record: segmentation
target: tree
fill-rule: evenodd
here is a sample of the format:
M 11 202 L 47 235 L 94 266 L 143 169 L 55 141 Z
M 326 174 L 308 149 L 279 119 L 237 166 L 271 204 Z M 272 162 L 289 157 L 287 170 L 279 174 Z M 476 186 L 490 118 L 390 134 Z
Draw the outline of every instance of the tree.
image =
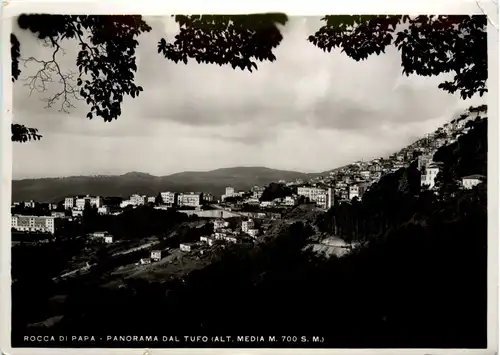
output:
M 12 80 L 18 80 L 21 74 L 20 61 L 38 63 L 40 68 L 36 75 L 27 79 L 31 91 L 45 92 L 47 82 L 57 80 L 61 87 L 59 92 L 45 100 L 48 108 L 60 103 L 60 111 L 66 112 L 73 107 L 72 100 L 84 100 L 90 108 L 87 114 L 87 118 L 100 117 L 107 122 L 117 119 L 121 114 L 121 105 L 125 96 L 136 97 L 144 90 L 134 82 L 137 69 L 135 51 L 139 43 L 137 39 L 143 32 L 148 32 L 152 29 L 140 16 L 122 15 L 99 16 L 95 15 L 19 15 L 18 22 L 20 28 L 32 32 L 49 47 L 53 49 L 52 60 L 44 61 L 33 57 L 25 59 L 21 57 L 22 47 L 15 34 L 11 34 Z M 200 63 L 208 63 L 238 67 L 243 70 L 257 69 L 257 61 L 272 61 L 276 59 L 272 51 L 283 40 L 277 24 L 286 24 L 287 16 L 283 14 L 256 14 L 254 15 L 208 16 L 174 16 L 180 27 L 180 31 L 175 40 L 170 44 L 163 38 L 158 41 L 158 53 L 163 55 L 166 59 L 187 64 L 189 59 L 193 59 Z M 77 41 L 80 47 L 76 62 L 78 73 L 63 73 L 59 65 L 57 56 L 62 53 L 61 42 L 66 39 L 72 39 Z M 36 129 L 30 128 L 18 124 L 12 126 L 12 140 L 18 142 L 41 138 Z
M 287 196 L 291 196 L 294 192 L 289 187 L 284 184 L 276 183 L 270 183 L 265 189 L 263 192 L 261 198 L 260 196 L 260 201 L 272 201 L 275 199 L 279 198 L 283 198 Z
M 478 92 L 481 97 L 487 90 L 486 84 L 487 76 L 487 19 L 485 15 L 419 16 L 412 18 L 410 16 L 390 15 L 375 16 L 371 15 L 353 16 L 338 16 L 330 15 L 322 19 L 326 24 L 313 35 L 309 37 L 309 41 L 322 50 L 330 52 L 332 49 L 339 48 L 348 56 L 357 61 L 366 59 L 371 55 L 384 53 L 386 48 L 391 45 L 395 46 L 401 53 L 401 64 L 405 75 L 415 74 L 425 76 L 435 76 L 445 73 L 454 72 L 453 81 L 445 81 L 438 87 L 450 93 L 459 92 L 463 99 L 469 98 Z M 398 25 L 405 25 L 404 29 Z
M 66 112 L 73 106 L 72 100 L 84 99 L 89 108 L 87 118 L 100 117 L 109 122 L 119 117 L 124 96 L 136 97 L 145 89 L 135 84 L 136 61 L 135 55 L 139 35 L 152 29 L 140 16 L 124 15 L 99 16 L 95 15 L 35 15 L 19 15 L 18 22 L 20 27 L 31 32 L 53 50 L 52 60 L 46 61 L 35 58 L 21 58 L 22 47 L 16 36 L 11 34 L 12 80 L 18 80 L 21 76 L 20 62 L 34 62 L 40 64 L 40 69 L 34 77 L 28 78 L 31 90 L 44 92 L 48 81 L 57 81 L 61 86 L 60 91 L 51 97 L 45 99 L 48 107 L 60 104 L 60 110 Z M 403 73 L 430 76 L 451 72 L 455 73 L 453 81 L 445 81 L 438 87 L 451 93 L 459 92 L 462 98 L 466 99 L 477 93 L 482 96 L 487 90 L 487 43 L 486 28 L 487 20 L 485 15 L 423 16 L 360 16 L 330 15 L 323 18 L 325 25 L 308 38 L 312 44 L 325 51 L 340 48 L 351 58 L 358 61 L 366 58 L 370 55 L 383 53 L 388 45 L 395 45 L 401 52 L 401 62 Z M 268 61 L 272 62 L 277 59 L 273 52 L 283 38 L 278 27 L 287 23 L 287 15 L 278 13 L 243 15 L 178 15 L 174 17 L 181 29 L 171 44 L 162 38 L 158 41 L 157 51 L 169 61 L 187 63 L 191 60 L 208 64 L 227 65 L 251 72 L 258 69 L 257 62 Z M 65 39 L 75 39 L 81 48 L 76 60 L 78 73 L 62 73 L 58 63 L 58 57 L 62 52 L 61 41 Z M 12 127 L 12 141 L 25 142 L 42 137 L 35 128 L 30 128 L 16 122 Z

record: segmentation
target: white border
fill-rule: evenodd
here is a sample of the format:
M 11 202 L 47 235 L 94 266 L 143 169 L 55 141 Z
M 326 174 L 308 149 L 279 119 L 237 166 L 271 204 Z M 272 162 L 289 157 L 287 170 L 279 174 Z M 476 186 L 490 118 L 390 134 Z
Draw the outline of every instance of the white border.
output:
M 10 265 L 11 252 L 10 239 L 10 206 L 12 166 L 12 149 L 10 125 L 12 121 L 12 95 L 10 47 L 11 18 L 23 12 L 35 12 L 77 14 L 135 14 L 152 15 L 206 13 L 216 14 L 221 13 L 283 12 L 289 15 L 313 16 L 331 14 L 481 14 L 481 10 L 475 0 L 364 0 L 332 1 L 250 0 L 246 2 L 235 0 L 181 0 L 159 1 L 143 0 L 139 2 L 120 0 L 109 1 L 105 0 L 75 1 L 11 1 L 3 8 L 1 33 L 2 55 L 2 114 L 0 144 L 2 175 L 1 186 L 0 224 L 2 239 L 0 246 L 0 301 L 0 348 L 4 354 L 103 354 L 144 354 L 144 349 L 64 349 L 48 348 L 44 349 L 10 348 L 10 288 L 11 284 Z M 209 353 L 220 354 L 328 354 L 334 353 L 349 354 L 476 354 L 481 353 L 494 354 L 498 348 L 498 219 L 499 215 L 498 202 L 499 192 L 498 185 L 498 149 L 499 129 L 498 114 L 498 31 L 493 24 L 498 28 L 497 6 L 491 1 L 485 2 L 481 1 L 481 6 L 493 22 L 488 24 L 489 65 L 488 98 L 489 133 L 488 188 L 488 350 L 442 349 L 274 349 L 148 349 L 149 354 L 165 353 L 174 354 Z

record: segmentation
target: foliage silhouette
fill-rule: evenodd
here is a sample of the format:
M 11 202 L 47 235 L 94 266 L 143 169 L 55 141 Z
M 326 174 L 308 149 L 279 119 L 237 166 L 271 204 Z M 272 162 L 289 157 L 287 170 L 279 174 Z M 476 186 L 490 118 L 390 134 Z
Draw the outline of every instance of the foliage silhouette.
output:
M 292 189 L 288 187 L 284 184 L 279 183 L 275 183 L 273 182 L 266 187 L 262 194 L 260 198 L 260 201 L 272 201 L 275 199 L 279 198 L 283 198 L 287 196 L 291 196 L 293 193 Z
M 445 73 L 454 72 L 453 81 L 445 81 L 438 87 L 450 93 L 458 92 L 463 99 L 469 98 L 478 93 L 481 97 L 487 90 L 486 84 L 487 76 L 487 19 L 485 15 L 420 16 L 412 17 L 405 15 L 375 15 L 343 16 L 331 15 L 323 18 L 325 25 L 309 38 L 310 42 L 322 50 L 330 52 L 332 49 L 339 48 L 348 56 L 357 61 L 366 59 L 371 55 L 384 53 L 388 46 L 393 45 L 401 52 L 401 62 L 404 74 L 408 75 L 413 74 L 424 76 L 435 76 Z
M 67 112 L 73 105 L 72 100 L 83 99 L 89 107 L 88 118 L 100 117 L 107 121 L 119 118 L 124 96 L 137 97 L 144 88 L 135 84 L 136 61 L 135 54 L 140 34 L 151 31 L 151 27 L 140 16 L 124 15 L 101 16 L 93 15 L 48 15 L 33 14 L 18 16 L 19 27 L 30 31 L 54 50 L 52 60 L 45 61 L 34 58 L 21 59 L 22 48 L 16 36 L 11 34 L 12 80 L 18 80 L 21 74 L 19 61 L 39 63 L 41 69 L 36 75 L 29 78 L 30 91 L 47 91 L 46 84 L 55 75 L 62 87 L 59 92 L 45 100 L 49 108 L 60 102 L 60 110 Z M 394 45 L 400 50 L 403 73 L 430 76 L 451 72 L 455 73 L 453 80 L 444 82 L 438 87 L 451 93 L 459 92 L 462 98 L 468 98 L 477 93 L 482 96 L 486 92 L 487 64 L 486 15 L 424 16 L 348 16 L 330 15 L 323 18 L 326 24 L 309 38 L 310 42 L 326 52 L 339 47 L 350 57 L 358 61 L 366 58 L 370 55 L 383 53 L 388 45 Z M 169 60 L 187 64 L 190 59 L 203 63 L 224 65 L 251 71 L 258 69 L 257 61 L 276 61 L 273 51 L 281 42 L 282 36 L 278 26 L 287 24 L 287 15 L 279 13 L 242 15 L 178 15 L 173 17 L 181 27 L 173 42 L 169 43 L 163 38 L 159 40 L 157 48 L 159 53 Z M 62 51 L 60 44 L 63 39 L 76 39 L 81 47 L 76 61 L 78 73 L 62 73 L 56 57 Z M 34 136 L 19 130 L 19 126 L 12 125 L 12 141 L 25 142 Z M 407 27 L 396 33 L 399 24 Z

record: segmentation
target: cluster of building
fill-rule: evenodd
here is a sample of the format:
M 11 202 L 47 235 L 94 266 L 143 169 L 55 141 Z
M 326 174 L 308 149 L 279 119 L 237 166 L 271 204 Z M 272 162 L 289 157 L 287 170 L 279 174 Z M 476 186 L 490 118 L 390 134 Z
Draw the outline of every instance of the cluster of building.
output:
M 17 231 L 24 232 L 32 232 L 47 233 L 54 234 L 58 226 L 58 222 L 62 219 L 54 216 L 42 216 L 20 215 L 11 215 L 11 228 Z
M 227 187 L 221 199 L 228 206 L 239 207 L 246 205 L 257 207 L 261 209 L 289 208 L 297 205 L 302 197 L 324 209 L 332 208 L 336 199 L 340 201 L 350 201 L 354 198 L 361 199 L 371 185 L 385 175 L 406 167 L 416 161 L 417 167 L 421 172 L 421 185 L 431 190 L 436 188 L 436 180 L 441 166 L 433 160 L 434 153 L 442 146 L 454 143 L 462 135 L 467 133 L 471 127 L 467 124 L 486 111 L 486 106 L 482 106 L 478 109 L 472 110 L 439 128 L 434 132 L 393 154 L 388 158 L 379 158 L 368 161 L 359 161 L 330 172 L 327 176 L 319 176 L 306 181 L 298 179 L 294 181 L 278 181 L 295 191 L 292 195 L 270 201 L 260 201 L 266 187 L 256 185 L 248 191 L 237 191 L 232 187 Z M 157 204 L 156 208 L 189 207 L 198 209 L 204 204 L 213 202 L 214 198 L 211 194 L 200 192 L 179 193 L 175 192 L 160 192 L 157 197 L 135 194 L 120 203 L 120 208 L 150 204 Z M 21 231 L 54 233 L 59 220 L 66 217 L 66 212 L 56 211 L 58 204 L 48 204 L 48 208 L 51 212 L 51 216 L 13 215 L 11 220 L 12 228 Z M 104 199 L 99 196 L 86 196 L 66 197 L 63 202 L 64 209 L 71 212 L 71 216 L 76 217 L 81 216 L 86 206 L 95 207 L 99 214 L 110 214 L 110 208 L 104 204 Z M 212 236 L 203 241 L 209 243 L 210 238 L 230 240 L 234 240 L 239 232 L 252 236 L 257 233 L 255 228 L 246 226 L 251 220 L 245 222 L 240 231 L 231 231 L 226 228 L 217 228 Z M 459 182 L 464 189 L 469 189 L 484 181 L 485 177 L 477 174 L 462 177 Z M 22 202 L 25 208 L 34 208 L 36 204 L 35 200 Z M 264 211 L 251 213 L 265 215 Z M 236 202 L 227 202 L 236 197 Z M 13 207 L 20 204 L 14 202 Z
M 168 208 L 176 206 L 181 207 L 193 207 L 195 208 L 200 207 L 204 204 L 213 201 L 213 195 L 201 192 L 191 192 L 179 193 L 166 191 L 168 192 L 160 192 L 157 197 L 135 194 L 128 199 L 123 201 L 120 205 L 121 209 L 128 206 L 139 206 L 149 204 L 157 204 L 161 207 Z
M 223 219 L 216 219 L 213 223 L 213 233 L 210 235 L 201 236 L 199 242 L 189 243 L 183 243 L 179 245 L 180 250 L 187 252 L 189 252 L 199 248 L 205 245 L 212 246 L 218 241 L 223 242 L 237 243 L 250 238 L 255 238 L 260 234 L 260 230 L 253 219 L 247 219 L 241 222 L 241 227 L 239 228 L 231 229 L 228 222 Z
M 325 188 L 331 186 L 334 190 L 334 195 L 341 201 L 351 201 L 354 197 L 361 199 L 372 184 L 378 181 L 385 175 L 407 167 L 413 162 L 417 161 L 417 166 L 421 173 L 421 185 L 434 190 L 437 176 L 441 166 L 433 161 L 433 156 L 440 147 L 455 143 L 460 136 L 465 134 L 471 129 L 468 123 L 486 111 L 486 106 L 482 106 L 478 109 L 464 114 L 441 127 L 437 130 L 387 158 L 377 158 L 370 161 L 359 161 L 331 172 L 326 176 L 315 177 L 308 182 L 309 186 Z M 461 177 L 460 184 L 465 189 L 469 189 L 483 181 L 485 176 L 477 175 Z M 287 186 L 301 186 L 303 181 L 287 183 Z

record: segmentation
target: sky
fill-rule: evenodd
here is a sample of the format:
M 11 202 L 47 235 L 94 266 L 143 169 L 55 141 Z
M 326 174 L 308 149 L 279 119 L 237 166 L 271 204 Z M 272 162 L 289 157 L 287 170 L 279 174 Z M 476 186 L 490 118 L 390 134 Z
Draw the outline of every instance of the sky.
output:
M 282 31 L 284 39 L 274 53 L 278 60 L 272 63 L 260 63 L 258 70 L 251 73 L 210 64 L 174 64 L 156 53 L 159 38 L 172 39 L 179 29 L 171 17 L 145 17 L 153 31 L 139 36 L 136 83 L 145 89 L 138 98 L 125 97 L 120 118 L 109 123 L 97 118 L 85 118 L 88 108 L 83 101 L 77 101 L 69 113 L 58 112 L 59 107 L 45 108 L 45 93 L 30 92 L 24 79 L 39 69 L 36 65 L 28 65 L 14 85 L 13 118 L 15 122 L 38 128 L 43 136 L 42 140 L 23 144 L 15 143 L 13 149 L 13 179 L 81 175 L 115 175 L 136 171 L 162 176 L 183 171 L 203 171 L 236 166 L 265 166 L 270 168 L 306 172 L 320 172 L 359 160 L 390 155 L 463 112 L 469 106 L 485 103 L 485 97 L 465 100 L 437 88 L 446 76 L 434 77 L 402 76 L 400 54 L 392 46 L 385 54 L 357 62 L 338 51 L 325 53 L 305 40 L 321 26 L 320 18 L 292 17 Z M 21 57 L 47 58 L 53 52 L 31 34 L 18 28 L 16 23 L 14 31 L 21 43 Z M 58 62 L 64 70 L 77 70 L 75 60 L 78 48 L 75 42 L 67 41 Z

